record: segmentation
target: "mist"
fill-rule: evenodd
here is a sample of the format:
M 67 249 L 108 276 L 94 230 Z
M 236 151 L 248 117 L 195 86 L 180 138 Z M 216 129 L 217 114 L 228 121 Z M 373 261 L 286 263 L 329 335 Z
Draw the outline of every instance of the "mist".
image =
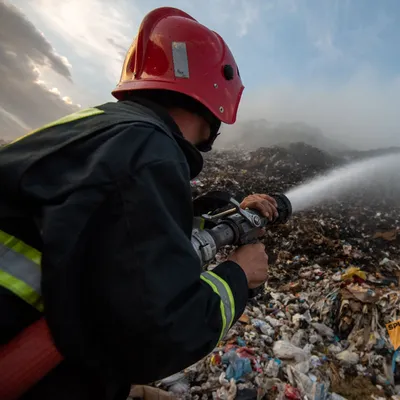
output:
M 225 148 L 238 145 L 250 148 L 299 142 L 304 142 L 326 151 L 363 150 L 400 146 L 400 120 L 399 115 L 400 93 L 400 76 L 395 79 L 386 79 L 383 72 L 357 60 L 354 66 L 356 72 L 346 82 L 338 84 L 329 81 L 329 76 L 322 80 L 317 73 L 314 78 L 308 71 L 307 80 L 299 83 L 260 83 L 260 87 L 245 87 L 236 125 L 222 127 L 222 135 L 216 141 L 216 148 Z M 0 1 L 1 20 L 0 39 L 0 70 L 4 78 L 0 83 L 0 139 L 12 140 L 28 131 L 79 109 L 79 105 L 73 104 L 68 93 L 61 94 L 57 87 L 66 83 L 77 92 L 88 93 L 97 85 L 83 87 L 72 84 L 72 67 L 63 55 L 58 54 L 53 44 L 23 12 L 8 2 Z M 112 100 L 109 94 L 115 86 L 111 85 L 104 92 L 104 96 L 86 96 L 82 106 L 86 107 Z M 53 74 L 55 84 L 49 87 L 42 79 L 41 70 L 48 70 L 46 77 Z M 260 80 L 268 76 L 268 70 L 258 70 Z M 363 36 L 353 49 L 368 42 Z M 102 49 L 104 44 L 95 42 L 95 50 Z M 107 43 L 117 45 L 118 40 L 108 38 Z M 87 67 L 83 64 L 77 64 L 77 69 Z M 102 60 L 101 56 L 92 58 Z M 117 49 L 121 53 L 121 44 Z
M 400 120 L 399 115 L 400 93 L 400 79 L 392 81 L 384 81 L 371 71 L 361 71 L 345 84 L 339 86 L 319 84 L 304 86 L 287 85 L 266 87 L 255 90 L 245 90 L 239 110 L 237 124 L 223 127 L 223 133 L 220 137 L 217 146 L 222 148 L 234 145 L 243 145 L 251 148 L 295 141 L 302 141 L 330 150 L 350 149 L 363 150 L 400 146 Z

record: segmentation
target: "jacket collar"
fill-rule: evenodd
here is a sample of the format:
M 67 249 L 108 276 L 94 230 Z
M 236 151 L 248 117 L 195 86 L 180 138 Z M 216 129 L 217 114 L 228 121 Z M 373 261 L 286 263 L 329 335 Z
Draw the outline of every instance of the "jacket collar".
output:
M 180 129 L 174 120 L 170 115 L 165 108 L 147 99 L 144 99 L 139 97 L 133 97 L 129 100 L 123 101 L 124 103 L 134 105 L 135 103 L 149 109 L 155 113 L 164 123 L 168 127 L 174 138 L 184 153 L 188 163 L 190 171 L 190 179 L 193 179 L 201 173 L 204 161 L 200 151 L 193 145 L 185 139 Z

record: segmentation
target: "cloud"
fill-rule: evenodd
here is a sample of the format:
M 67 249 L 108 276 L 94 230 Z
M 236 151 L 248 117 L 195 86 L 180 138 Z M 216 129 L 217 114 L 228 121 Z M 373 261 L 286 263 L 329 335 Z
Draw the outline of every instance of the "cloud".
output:
M 212 28 L 220 32 L 221 32 L 221 25 L 225 25 L 223 28 L 230 27 L 232 32 L 234 32 L 237 37 L 242 38 L 249 34 L 251 27 L 258 19 L 262 8 L 260 0 L 253 0 L 251 3 L 246 0 L 211 0 L 206 3 L 205 8 L 210 10 L 209 15 L 212 22 L 216 26 Z M 193 16 L 198 19 L 196 9 L 193 9 Z
M 248 34 L 248 30 L 252 23 L 254 23 L 257 19 L 258 14 L 259 10 L 255 7 L 253 5 L 249 5 L 247 0 L 241 2 L 241 8 L 243 8 L 243 13 L 238 14 L 241 16 L 238 19 L 239 26 L 240 28 L 238 34 L 239 37 L 243 37 Z
M 136 34 L 141 21 L 145 14 L 155 8 L 165 6 L 164 2 L 156 0 L 141 2 L 133 0 L 119 0 L 112 2 L 105 0 L 65 0 L 61 2 L 56 2 L 52 0 L 26 0 L 24 4 L 41 22 L 69 46 L 73 47 L 76 56 L 84 60 L 86 69 L 91 67 L 93 72 L 100 73 L 113 84 L 119 79 L 124 56 Z M 210 20 L 215 29 L 220 30 L 221 26 L 234 26 L 235 36 L 242 37 L 248 34 L 250 27 L 258 18 L 258 13 L 263 0 L 254 0 L 250 6 L 246 0 L 208 0 L 203 3 L 205 9 L 209 11 L 205 14 L 199 12 L 198 6 L 184 0 L 176 0 L 170 5 L 182 9 L 192 14 L 204 24 L 204 17 Z
M 183 9 L 210 28 L 216 30 L 228 43 L 237 59 L 246 88 L 239 114 L 239 120 L 260 119 L 277 122 L 302 122 L 322 130 L 326 135 L 356 147 L 379 147 L 399 143 L 400 119 L 398 122 L 396 105 L 400 103 L 397 46 L 396 39 L 400 33 L 399 3 L 392 1 L 371 3 L 367 8 L 362 0 L 334 0 L 330 1 L 304 0 L 203 0 L 201 11 L 196 3 L 183 0 L 171 0 L 169 5 Z M 74 81 L 80 81 L 78 88 L 89 100 L 78 99 L 84 103 L 100 100 L 109 95 L 119 77 L 123 58 L 145 14 L 156 7 L 165 6 L 164 2 L 157 0 L 116 0 L 112 2 L 105 0 L 67 0 L 60 2 L 49 0 L 15 0 L 35 22 L 68 57 L 74 65 Z M 70 99 L 51 87 L 64 88 L 54 77 L 47 95 L 69 103 Z M 58 65 L 53 70 L 67 67 L 66 60 L 57 55 Z M 10 48 L 7 57 L 12 57 L 18 53 Z M 227 127 L 233 138 L 236 127 Z M 67 92 L 77 99 L 77 94 L 71 90 Z M 51 58 L 43 57 L 49 66 Z M 62 70 L 60 75 L 69 78 Z M 46 69 L 39 66 L 41 73 Z M 48 73 L 45 80 L 49 82 Z
M 94 73 L 101 75 L 112 83 L 116 83 L 120 76 L 122 61 L 135 35 L 144 14 L 130 1 L 121 0 L 114 2 L 103 0 L 65 0 L 61 2 L 50 0 L 27 0 L 26 5 L 40 20 L 43 25 L 47 27 L 67 44 L 73 48 L 76 56 L 84 60 L 86 68 L 91 68 Z
M 50 68 L 67 80 L 71 81 L 70 66 L 65 58 L 57 54 L 45 37 L 25 17 L 15 6 L 0 0 L 0 74 L 2 78 L 0 82 L 0 122 L 2 138 L 14 138 L 27 130 L 38 127 L 50 121 L 72 112 L 76 107 L 63 100 L 57 89 L 49 90 L 41 80 L 40 69 L 43 65 Z

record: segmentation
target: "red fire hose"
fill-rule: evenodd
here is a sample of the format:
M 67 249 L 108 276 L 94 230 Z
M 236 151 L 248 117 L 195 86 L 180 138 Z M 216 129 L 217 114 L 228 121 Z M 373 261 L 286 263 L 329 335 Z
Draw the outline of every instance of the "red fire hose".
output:
M 54 345 L 46 322 L 44 317 L 28 327 L 8 343 L 0 347 L 0 400 L 16 400 L 20 397 L 38 382 L 61 362 L 63 358 Z

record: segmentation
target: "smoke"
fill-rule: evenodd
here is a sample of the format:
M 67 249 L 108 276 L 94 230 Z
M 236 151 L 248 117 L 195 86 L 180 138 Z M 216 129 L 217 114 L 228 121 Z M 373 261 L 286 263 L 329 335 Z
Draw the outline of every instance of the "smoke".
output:
M 171 5 L 186 9 L 202 22 L 221 33 L 231 45 L 237 58 L 246 87 L 238 115 L 238 122 L 233 126 L 223 126 L 223 133 L 216 143 L 217 148 L 246 143 L 251 148 L 291 142 L 302 141 L 325 150 L 365 149 L 400 146 L 400 120 L 397 115 L 400 102 L 400 79 L 385 79 L 368 64 L 370 54 L 367 50 L 381 46 L 383 41 L 379 36 L 388 23 L 379 17 L 375 23 L 367 22 L 363 29 L 350 29 L 338 48 L 330 35 L 338 21 L 353 21 L 353 16 L 358 14 L 336 2 L 317 2 L 313 5 L 288 1 L 254 2 L 247 26 L 238 29 L 237 23 L 245 14 L 242 7 L 226 7 L 227 3 L 211 1 L 207 3 L 215 12 L 202 14 L 196 7 L 180 0 L 174 0 Z M 60 5 L 50 0 L 16 0 L 39 26 L 49 30 L 71 50 L 70 56 L 79 67 L 74 78 L 78 81 L 73 96 L 88 105 L 111 100 L 110 93 L 119 74 L 123 56 L 145 12 L 162 4 L 157 0 L 149 0 L 146 4 L 136 1 L 120 0 L 109 4 L 102 0 L 83 2 L 69 0 Z M 0 0 L 0 70 L 3 78 L 0 84 L 0 137 L 11 138 L 77 109 L 69 97 L 56 88 L 46 86 L 40 72 L 45 68 L 58 76 L 58 81 L 52 78 L 58 88 L 64 87 L 62 80 L 71 81 L 71 67 L 65 58 L 57 54 L 53 47 L 31 22 L 14 6 Z M 282 45 L 287 31 L 294 23 L 301 24 L 307 19 L 308 43 L 313 43 L 321 51 L 309 69 L 307 54 L 303 58 L 300 50 Z M 301 57 L 296 85 L 271 80 L 268 85 L 264 83 L 269 75 L 269 70 L 283 68 L 281 76 L 286 76 L 285 65 Z M 335 72 L 344 63 L 351 64 L 352 77 L 341 84 L 328 82 L 323 72 L 328 64 L 328 71 Z M 261 11 L 266 7 L 261 15 L 267 19 L 253 18 L 255 10 Z M 346 12 L 345 18 L 335 14 L 336 9 Z M 312 11 L 317 3 L 323 12 Z M 259 87 L 254 90 L 254 80 L 260 81 Z M 77 95 L 78 91 L 86 94 L 85 99 Z M 321 73 L 313 75 L 314 68 Z M 388 51 L 388 47 L 382 47 L 382 51 Z M 307 82 L 301 83 L 303 75 Z
M 71 81 L 70 66 L 65 58 L 57 54 L 52 46 L 33 24 L 27 20 L 21 11 L 10 3 L 0 0 L 0 74 L 2 78 L 0 82 L 0 134 L 3 139 L 10 139 L 25 133 L 29 130 L 33 129 L 76 110 L 77 106 L 73 105 L 69 98 L 60 94 L 57 88 L 48 88 L 41 79 L 40 68 L 45 67 L 50 68 L 64 79 Z
M 382 81 L 372 70 L 364 70 L 353 76 L 351 80 L 339 86 L 313 85 L 306 87 L 299 87 L 286 85 L 261 88 L 255 91 L 244 92 L 238 115 L 238 123 L 233 126 L 224 126 L 219 146 L 224 147 L 241 143 L 256 147 L 293 141 L 302 141 L 319 146 L 328 150 L 340 150 L 348 147 L 361 150 L 394 146 L 400 146 L 400 124 L 398 103 L 400 105 L 400 79 L 388 82 Z

